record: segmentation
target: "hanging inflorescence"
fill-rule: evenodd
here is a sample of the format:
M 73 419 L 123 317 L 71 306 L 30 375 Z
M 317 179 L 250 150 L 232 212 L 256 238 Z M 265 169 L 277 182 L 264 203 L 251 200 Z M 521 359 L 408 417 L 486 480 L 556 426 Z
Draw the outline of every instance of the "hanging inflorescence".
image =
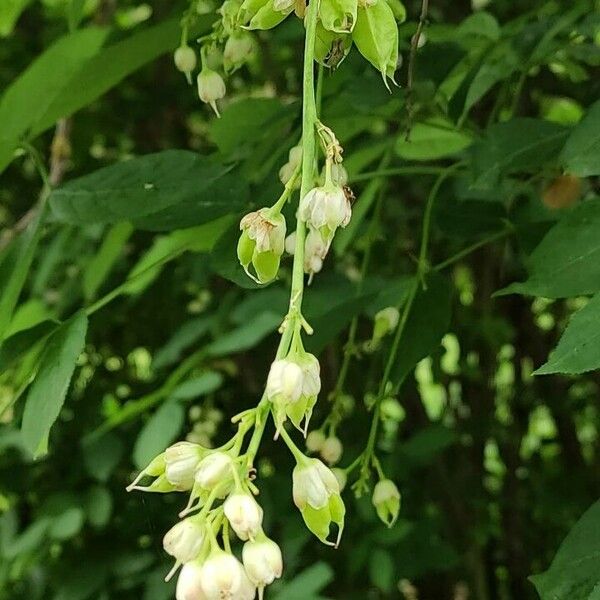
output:
M 293 499 L 310 531 L 324 543 L 338 547 L 344 527 L 345 509 L 341 496 L 349 472 L 360 465 L 360 481 L 353 488 L 360 495 L 374 467 L 379 479 L 371 498 L 381 519 L 390 526 L 397 520 L 401 497 L 394 483 L 386 478 L 370 444 L 360 458 L 346 469 L 332 468 L 342 458 L 343 446 L 335 431 L 344 416 L 344 395 L 339 393 L 321 429 L 307 431 L 321 388 L 319 359 L 304 349 L 303 336 L 313 333 L 301 310 L 306 274 L 309 282 L 321 271 L 336 232 L 350 223 L 353 197 L 343 163 L 343 149 L 334 132 L 319 120 L 315 95 L 314 60 L 328 67 L 337 67 L 355 43 L 361 53 L 392 82 L 398 59 L 397 21 L 403 18 L 401 4 L 382 0 L 371 2 L 320 0 L 306 6 L 302 0 L 226 0 L 218 11 L 221 16 L 210 34 L 200 39 L 200 72 L 197 77 L 199 97 L 218 113 L 217 101 L 226 95 L 225 76 L 252 60 L 258 46 L 249 30 L 272 28 L 293 12 L 305 21 L 306 33 L 304 63 L 303 124 L 301 141 L 289 151 L 289 160 L 278 172 L 284 189 L 273 205 L 251 212 L 241 219 L 237 256 L 244 271 L 256 282 L 264 285 L 276 279 L 285 250 L 294 257 L 293 274 L 288 312 L 280 328 L 281 340 L 266 380 L 264 394 L 256 407 L 232 417 L 238 431 L 222 446 L 213 450 L 191 442 L 179 442 L 158 455 L 138 476 L 127 490 L 187 493 L 187 502 L 179 514 L 180 520 L 163 537 L 164 550 L 176 560 L 166 580 L 178 573 L 177 600 L 251 600 L 282 574 L 283 564 L 280 547 L 265 535 L 254 463 L 269 416 L 273 419 L 276 438 L 282 438 L 297 462 L 292 474 Z M 182 42 L 174 57 L 177 68 L 190 80 L 197 66 L 197 55 L 187 41 L 199 4 L 194 2 L 182 20 Z M 398 310 L 390 307 L 376 316 L 371 349 L 398 324 Z M 283 209 L 299 189 L 295 231 L 288 235 Z M 287 430 L 288 421 L 304 435 L 308 454 L 318 453 L 321 459 L 306 455 L 296 445 Z M 242 543 L 241 554 L 231 547 L 236 537 Z

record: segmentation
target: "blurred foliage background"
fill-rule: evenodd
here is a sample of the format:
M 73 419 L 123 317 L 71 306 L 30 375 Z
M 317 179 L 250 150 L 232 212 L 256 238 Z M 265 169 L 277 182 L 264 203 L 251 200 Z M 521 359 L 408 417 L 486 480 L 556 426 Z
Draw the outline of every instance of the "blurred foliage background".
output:
M 414 67 L 413 122 L 406 123 L 406 64 L 421 2 L 406 2 L 409 18 L 400 28 L 403 62 L 392 94 L 355 51 L 323 81 L 323 119 L 340 137 L 357 202 L 351 226 L 336 239 L 332 255 L 307 292 L 306 312 L 316 332 L 307 349 L 320 354 L 324 385 L 313 423 L 319 425 L 329 412 L 328 394 L 335 386 L 350 323 L 356 318 L 360 353 L 353 360 L 344 390 L 349 396 L 338 434 L 344 445 L 344 466 L 365 447 L 370 422 L 364 398 L 377 387 L 387 346 L 366 352 L 376 310 L 402 302 L 418 250 L 424 205 L 438 174 L 453 170 L 440 186 L 431 224 L 431 264 L 436 265 L 410 314 L 395 375 L 399 404 L 390 404 L 377 445 L 386 471 L 404 495 L 400 519 L 389 531 L 377 519 L 369 498 L 344 494 L 349 510 L 343 544 L 337 552 L 319 544 L 305 529 L 290 497 L 291 458 L 267 434 L 258 465 L 267 532 L 283 545 L 285 577 L 267 593 L 275 600 L 351 599 L 504 600 L 597 598 L 597 561 L 572 588 L 541 578 L 533 586 L 527 576 L 547 570 L 563 538 L 600 494 L 599 352 L 583 365 L 564 364 L 538 376 L 531 373 L 545 363 L 573 315 L 600 286 L 594 265 L 562 283 L 560 257 L 571 257 L 567 242 L 600 239 L 597 203 L 600 125 L 600 18 L 597 2 L 431 1 L 424 39 Z M 53 195 L 18 305 L 6 320 L 0 356 L 0 598 L 75 600 L 173 597 L 173 586 L 161 582 L 169 563 L 160 542 L 180 508 L 177 497 L 128 495 L 124 490 L 136 470 L 178 438 L 214 445 L 231 436 L 230 416 L 257 403 L 274 350 L 276 330 L 286 309 L 291 261 L 285 262 L 278 282 L 260 291 L 246 279 L 234 260 L 238 218 L 249 208 L 274 202 L 281 188 L 276 174 L 298 138 L 303 30 L 297 18 L 258 36 L 260 54 L 229 79 L 221 119 L 217 121 L 171 64 L 185 4 L 163 0 L 3 0 L 0 4 L 0 125 L 0 228 L 0 293 L 9 293 L 6 273 L 25 260 L 9 254 L 34 218 L 42 184 L 35 160 L 48 164 L 52 187 L 144 154 L 186 148 L 233 168 L 200 195 L 218 197 L 222 207 L 207 217 L 202 206 L 182 205 L 172 214 L 133 215 L 134 198 L 114 194 L 106 214 L 91 216 Z M 91 318 L 66 401 L 50 433 L 47 455 L 34 460 L 20 431 L 25 399 L 48 333 L 84 305 Z M 28 66 L 62 37 L 93 29 L 103 39 L 72 44 L 60 62 L 42 64 L 16 103 L 9 91 Z M 589 315 L 574 346 L 594 350 L 600 314 Z M 574 546 L 599 550 L 597 517 L 582 528 L 597 537 Z M 515 295 L 493 295 L 513 281 L 524 280 L 532 264 L 534 273 Z M 372 243 L 372 259 L 365 279 L 359 284 L 362 256 Z M 536 256 L 534 248 L 566 219 L 570 220 Z M 202 182 L 174 181 L 181 194 Z M 581 234 L 573 224 L 591 221 L 595 228 Z M 78 67 L 60 81 L 71 60 Z M 567 578 L 580 568 L 562 568 Z M 209 15 L 197 27 L 208 30 Z

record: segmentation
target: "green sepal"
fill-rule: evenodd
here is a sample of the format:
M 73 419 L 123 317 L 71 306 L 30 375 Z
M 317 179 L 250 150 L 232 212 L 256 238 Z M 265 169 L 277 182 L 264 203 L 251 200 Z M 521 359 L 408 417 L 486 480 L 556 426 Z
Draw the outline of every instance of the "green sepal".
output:
M 254 252 L 256 246 L 256 242 L 249 237 L 247 231 L 243 230 L 241 234 L 238 242 L 237 249 L 237 253 L 238 259 L 241 265 L 246 269 L 251 262 L 253 258 Z
M 359 51 L 371 64 L 381 72 L 387 87 L 387 77 L 393 80 L 398 60 L 398 29 L 393 11 L 385 0 L 380 0 L 374 5 L 366 8 L 358 7 L 357 21 L 352 36 Z
M 380 503 L 376 506 L 376 511 L 379 518 L 388 528 L 391 528 L 395 523 L 399 515 L 401 500 L 400 498 L 392 498 L 384 502 Z
M 407 12 L 405 6 L 401 0 L 387 0 L 389 5 L 392 10 L 397 23 L 405 23 L 407 16 Z
M 262 284 L 268 283 L 275 279 L 279 270 L 280 260 L 280 255 L 272 251 L 255 253 L 252 259 L 252 263 L 259 281 Z
M 333 69 L 337 68 L 346 57 L 351 49 L 352 43 L 352 38 L 350 34 L 342 34 L 326 30 L 319 20 L 317 27 L 315 45 L 315 60 L 320 64 L 326 67 Z
M 146 488 L 143 490 L 149 492 L 162 493 L 167 493 L 175 491 L 178 491 L 177 488 L 168 481 L 165 475 L 161 475 L 156 479 Z
M 272 0 L 244 0 L 244 2 L 242 3 L 238 13 L 238 21 L 243 25 L 248 25 L 252 19 L 259 11 L 261 9 L 268 4 L 272 3 Z
M 266 30 L 274 28 L 278 25 L 291 13 L 293 9 L 284 12 L 275 10 L 273 7 L 273 2 L 269 1 L 261 7 L 251 20 L 247 27 L 250 30 Z
M 316 509 L 307 504 L 301 511 L 304 521 L 308 529 L 323 543 L 329 543 L 328 540 L 330 529 L 331 518 L 329 506 L 325 506 L 319 509 Z
M 317 400 L 317 396 L 302 396 L 298 401 L 287 405 L 286 410 L 287 415 L 298 430 L 305 433 L 308 427 L 308 424 L 312 416 L 313 409 Z M 304 428 L 302 426 L 302 421 L 305 420 Z
M 319 7 L 319 12 L 320 20 L 324 29 L 330 31 L 338 33 L 351 33 L 356 23 L 357 17 L 358 4 L 357 0 L 321 0 Z

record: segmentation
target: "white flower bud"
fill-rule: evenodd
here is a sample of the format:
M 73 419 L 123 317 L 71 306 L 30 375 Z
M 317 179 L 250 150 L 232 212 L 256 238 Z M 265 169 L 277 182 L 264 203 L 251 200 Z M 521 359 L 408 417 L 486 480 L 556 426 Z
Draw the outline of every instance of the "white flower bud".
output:
M 286 237 L 285 242 L 285 250 L 288 254 L 293 255 L 294 255 L 295 251 L 296 237 L 296 233 L 295 231 Z
M 191 562 L 184 565 L 179 575 L 176 590 L 176 600 L 206 600 L 206 596 L 203 591 L 201 583 L 202 579 L 202 568 L 200 564 L 196 562 Z
M 174 52 L 174 62 L 177 69 L 184 74 L 189 75 L 196 68 L 197 62 L 196 54 L 192 48 L 186 45 L 182 45 Z
M 331 180 L 334 185 L 339 186 L 345 186 L 348 182 L 348 174 L 345 168 L 342 163 L 332 163 L 330 169 Z
M 233 461 L 229 455 L 219 451 L 211 453 L 200 462 L 196 471 L 195 478 L 196 483 L 204 490 L 212 490 L 219 484 L 223 486 L 225 491 L 226 485 L 232 481 L 232 475 Z
M 218 116 L 220 116 L 216 103 L 216 100 L 222 99 L 225 95 L 226 91 L 225 83 L 222 77 L 216 71 L 204 66 L 197 78 L 198 93 L 201 100 L 210 105 Z
M 226 70 L 234 69 L 244 64 L 252 55 L 255 48 L 255 44 L 253 36 L 249 33 L 244 31 L 235 31 L 226 41 L 223 54 L 223 59 Z
M 340 493 L 339 485 L 335 476 L 330 469 L 317 459 L 307 459 L 303 464 L 299 464 L 294 468 L 293 475 L 293 494 L 294 502 L 298 508 L 302 510 L 307 504 L 316 510 L 325 507 L 328 503 L 330 496 Z
M 344 469 L 338 468 L 333 468 L 332 471 L 336 478 L 338 482 L 340 488 L 340 492 L 342 492 L 346 486 L 347 482 L 347 477 L 346 472 Z
M 336 436 L 331 436 L 326 439 L 323 444 L 320 450 L 320 454 L 324 461 L 330 465 L 336 464 L 340 459 L 342 455 L 343 451 L 343 447 L 341 441 Z
M 253 497 L 249 494 L 241 493 L 235 493 L 228 497 L 224 504 L 224 512 L 232 528 L 241 540 L 251 540 L 255 538 L 261 530 L 263 515 L 263 510 Z
M 378 482 L 373 490 L 372 502 L 380 519 L 390 527 L 394 524 L 399 514 L 401 497 L 400 493 L 394 482 L 388 479 L 383 479 Z
M 203 451 L 202 447 L 197 444 L 189 442 L 179 442 L 166 449 L 164 454 L 165 466 L 165 475 L 167 480 L 180 491 L 188 490 L 192 488 L 196 469 L 201 459 Z
M 176 559 L 180 563 L 189 563 L 197 558 L 201 550 L 205 535 L 204 527 L 194 518 L 190 518 L 181 521 L 175 524 L 165 535 L 163 539 L 163 546 L 165 551 Z
M 305 396 L 312 397 L 317 396 L 321 389 L 320 370 L 320 364 L 317 358 L 313 354 L 307 353 L 303 353 L 301 360 L 301 366 L 303 373 L 302 395 Z
M 349 201 L 346 196 L 342 187 L 333 185 L 325 185 L 325 186 L 313 188 L 302 198 L 299 208 L 299 214 L 300 218 L 316 229 L 327 226 L 332 233 L 339 226 L 344 227 L 349 223 L 351 216 L 351 206 Z
M 329 250 L 330 242 L 326 239 L 324 239 L 320 231 L 311 227 L 308 232 L 305 242 L 304 271 L 309 274 L 314 274 L 320 272 L 322 268 L 324 260 Z
M 242 564 L 232 555 L 222 551 L 216 551 L 208 557 L 201 570 L 201 582 L 206 600 L 254 600 L 256 592 L 255 587 L 248 578 Z
M 319 430 L 312 430 L 308 435 L 306 439 L 306 447 L 309 452 L 319 452 L 323 446 L 326 438 L 324 433 Z
M 267 397 L 271 400 L 278 399 L 286 403 L 294 403 L 302 396 L 304 375 L 301 367 L 296 363 L 290 360 L 285 359 L 281 359 L 273 362 L 271 366 L 267 381 L 266 390 Z
M 374 338 L 379 339 L 391 332 L 397 327 L 400 315 L 399 310 L 395 307 L 387 307 L 377 312 L 375 316 Z
M 243 547 L 242 553 L 243 563 L 247 574 L 251 582 L 259 588 L 259 594 L 262 598 L 262 591 L 265 586 L 269 585 L 277 578 L 281 577 L 283 569 L 283 564 L 281 550 L 277 544 L 263 535 L 262 539 L 251 542 L 246 542 Z
M 288 156 L 288 162 L 283 165 L 279 171 L 279 177 L 281 182 L 285 185 L 287 184 L 296 170 L 299 166 L 302 160 L 302 146 L 295 146 L 290 149 Z

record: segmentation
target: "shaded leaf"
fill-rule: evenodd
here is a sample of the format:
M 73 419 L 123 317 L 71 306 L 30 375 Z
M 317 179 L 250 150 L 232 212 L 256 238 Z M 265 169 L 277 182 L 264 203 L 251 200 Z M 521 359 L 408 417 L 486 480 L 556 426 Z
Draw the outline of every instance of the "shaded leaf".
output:
M 600 368 L 600 294 L 596 294 L 589 303 L 572 317 L 557 346 L 551 353 L 548 361 L 533 373 L 539 375 L 555 373 L 577 374 Z
M 399 156 L 407 160 L 413 160 L 417 161 L 437 159 L 455 155 L 470 146 L 473 140 L 471 135 L 463 131 L 458 131 L 451 123 L 438 119 L 417 123 L 412 127 L 408 141 L 403 133 L 398 139 L 396 146 L 396 151 Z
M 584 117 L 569 135 L 561 154 L 561 162 L 567 172 L 582 177 L 600 175 L 600 101 L 596 101 L 589 109 Z
M 87 328 L 87 318 L 84 312 L 79 312 L 59 327 L 50 337 L 42 354 L 37 375 L 27 397 L 22 422 L 22 433 L 24 442 L 29 451 L 37 458 L 47 453 L 49 432 L 58 416 L 63 405 L 69 384 L 79 355 L 83 350 Z
M 549 298 L 562 298 L 595 293 L 600 290 L 600 200 L 593 199 L 583 203 L 568 214 L 549 231 L 532 253 L 526 262 L 530 278 L 524 282 L 512 284 L 496 293 L 496 295 L 504 295 L 512 293 L 541 296 Z

